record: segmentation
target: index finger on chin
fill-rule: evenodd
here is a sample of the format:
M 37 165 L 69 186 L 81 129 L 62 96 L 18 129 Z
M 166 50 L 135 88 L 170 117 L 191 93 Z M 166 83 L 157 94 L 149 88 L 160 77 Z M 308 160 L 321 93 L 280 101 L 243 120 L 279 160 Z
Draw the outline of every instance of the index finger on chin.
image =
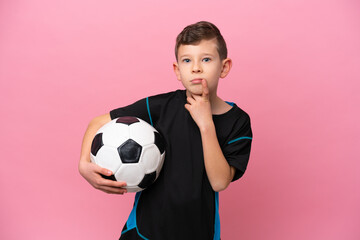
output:
M 207 85 L 207 81 L 204 79 L 203 78 L 202 83 L 203 91 L 202 96 L 206 98 L 210 97 L 209 96 L 209 90 Z

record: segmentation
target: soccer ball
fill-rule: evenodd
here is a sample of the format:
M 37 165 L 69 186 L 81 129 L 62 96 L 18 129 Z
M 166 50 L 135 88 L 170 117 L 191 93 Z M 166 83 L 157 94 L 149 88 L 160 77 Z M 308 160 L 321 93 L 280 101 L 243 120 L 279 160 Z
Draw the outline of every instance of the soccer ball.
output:
M 91 161 L 104 168 L 111 170 L 114 174 L 110 177 L 102 176 L 106 178 L 117 181 L 123 181 L 127 183 L 126 189 L 130 192 L 135 192 L 143 190 L 152 184 L 157 178 L 163 165 L 165 154 L 165 143 L 163 138 L 157 130 L 149 124 L 143 120 L 132 116 L 127 116 L 114 119 L 100 128 L 97 132 L 92 142 L 90 157 Z

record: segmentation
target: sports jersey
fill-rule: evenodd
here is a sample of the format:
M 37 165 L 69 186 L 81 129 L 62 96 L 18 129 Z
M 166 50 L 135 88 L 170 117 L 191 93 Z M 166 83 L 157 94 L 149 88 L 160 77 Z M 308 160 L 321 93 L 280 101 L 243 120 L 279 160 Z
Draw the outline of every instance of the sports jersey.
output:
M 185 109 L 186 99 L 186 89 L 174 91 L 144 98 L 128 106 L 115 109 L 110 112 L 111 119 L 126 116 L 133 116 L 143 119 L 156 128 L 164 138 L 166 143 L 164 165 L 157 180 L 145 190 L 136 193 L 134 205 L 129 217 L 123 228 L 120 239 L 124 240 L 143 239 L 168 240 L 189 240 L 194 239 L 201 240 L 220 239 L 220 223 L 218 207 L 219 203 L 218 192 L 214 192 L 208 179 L 205 169 L 201 136 L 199 129 L 189 112 Z M 249 115 L 234 103 L 226 102 L 233 107 L 223 114 L 213 116 L 218 141 L 224 155 L 230 166 L 235 167 L 236 171 L 233 181 L 239 179 L 245 172 L 249 158 L 252 139 L 252 134 Z

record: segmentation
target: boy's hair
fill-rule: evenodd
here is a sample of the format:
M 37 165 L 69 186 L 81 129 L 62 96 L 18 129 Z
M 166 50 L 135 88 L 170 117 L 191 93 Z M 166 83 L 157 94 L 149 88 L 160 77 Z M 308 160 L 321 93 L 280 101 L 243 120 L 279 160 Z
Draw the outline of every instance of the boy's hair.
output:
M 198 44 L 202 40 L 210 40 L 216 38 L 217 42 L 217 49 L 221 60 L 226 59 L 227 57 L 227 49 L 225 41 L 218 28 L 213 24 L 209 22 L 205 21 L 202 21 L 186 26 L 178 36 L 177 36 L 176 40 L 175 53 L 176 59 L 178 62 L 178 48 L 182 45 L 194 45 Z

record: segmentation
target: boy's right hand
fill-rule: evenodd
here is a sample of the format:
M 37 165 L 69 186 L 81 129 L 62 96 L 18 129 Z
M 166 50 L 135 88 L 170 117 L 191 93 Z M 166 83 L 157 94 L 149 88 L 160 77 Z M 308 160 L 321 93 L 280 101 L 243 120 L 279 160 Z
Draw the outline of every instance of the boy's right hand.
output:
M 79 164 L 79 171 L 82 176 L 95 188 L 104 192 L 111 194 L 123 194 L 127 192 L 127 190 L 123 187 L 127 186 L 125 182 L 121 182 L 110 180 L 103 178 L 100 174 L 107 176 L 111 176 L 112 172 L 93 163 L 88 161 L 80 161 Z

